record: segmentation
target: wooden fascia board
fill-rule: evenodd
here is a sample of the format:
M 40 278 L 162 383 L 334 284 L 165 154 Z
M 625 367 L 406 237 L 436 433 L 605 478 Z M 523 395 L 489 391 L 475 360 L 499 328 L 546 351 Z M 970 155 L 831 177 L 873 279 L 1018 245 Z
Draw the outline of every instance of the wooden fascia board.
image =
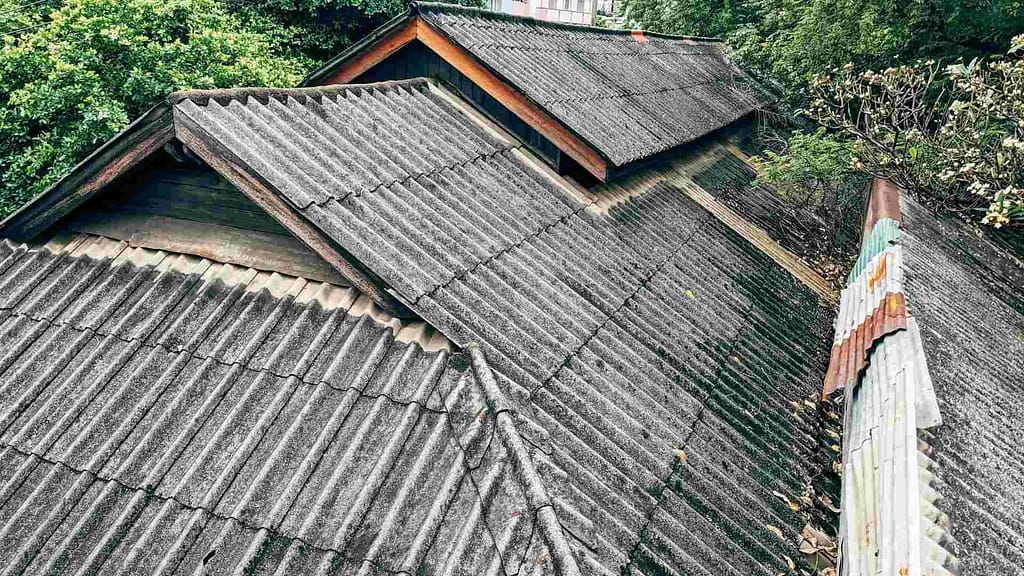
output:
M 414 17 L 407 20 L 375 41 L 372 45 L 357 53 L 351 58 L 343 62 L 335 72 L 316 82 L 319 84 L 348 84 L 365 72 L 378 64 L 417 38 L 417 31 L 420 21 L 420 17 Z
M 22 242 L 29 241 L 81 205 L 113 181 L 133 168 L 173 139 L 174 132 L 171 107 L 164 103 L 154 107 L 76 166 L 69 174 L 0 223 L 0 235 Z
M 364 48 L 353 53 L 351 57 L 341 62 L 333 73 L 313 81 L 318 84 L 342 84 L 351 82 L 414 40 L 420 41 L 448 63 L 553 143 L 601 181 L 605 181 L 608 174 L 608 164 L 598 151 L 584 141 L 559 121 L 481 62 L 468 51 L 434 28 L 419 16 L 413 15 Z
M 608 171 L 607 161 L 592 147 L 538 105 L 498 76 L 468 51 L 431 26 L 417 16 L 416 38 L 496 100 L 553 143 L 601 181 L 605 181 Z
M 174 135 L 193 152 L 286 228 L 297 238 L 326 261 L 354 286 L 369 297 L 383 309 L 396 317 L 407 317 L 413 315 L 406 306 L 383 288 L 383 283 L 378 281 L 362 270 L 355 259 L 313 225 L 295 208 L 289 204 L 275 191 L 271 185 L 244 164 L 234 153 L 222 146 L 200 126 L 187 116 L 175 110 L 174 117 Z

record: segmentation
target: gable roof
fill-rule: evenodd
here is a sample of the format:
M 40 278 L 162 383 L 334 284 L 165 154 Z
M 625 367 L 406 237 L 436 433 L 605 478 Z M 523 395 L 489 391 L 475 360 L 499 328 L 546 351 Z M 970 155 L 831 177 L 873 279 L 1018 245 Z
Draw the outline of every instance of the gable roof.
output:
M 176 94 L 169 101 L 174 136 L 295 232 L 320 234 L 356 269 L 463 350 L 475 349 L 471 401 L 463 404 L 455 382 L 441 378 L 434 389 L 456 401 L 441 410 L 464 426 L 490 413 L 497 445 L 486 435 L 455 445 L 484 450 L 493 445 L 495 468 L 438 461 L 437 478 L 471 478 L 487 507 L 443 490 L 417 500 L 391 481 L 401 454 L 416 456 L 400 435 L 386 457 L 378 457 L 366 487 L 341 486 L 359 494 L 356 508 L 296 500 L 279 485 L 267 487 L 269 498 L 284 498 L 305 520 L 273 524 L 267 563 L 308 542 L 344 566 L 389 563 L 387 544 L 403 547 L 411 541 L 357 529 L 359 514 L 397 526 L 395 518 L 424 518 L 457 505 L 452 521 L 480 530 L 409 520 L 407 528 L 427 526 L 443 552 L 449 544 L 468 551 L 467 563 L 447 567 L 471 572 L 482 566 L 504 566 L 508 573 L 528 558 L 541 573 L 610 574 L 633 571 L 676 573 L 771 574 L 786 570 L 809 509 L 797 504 L 809 485 L 826 494 L 834 487 L 821 472 L 824 448 L 819 440 L 823 425 L 815 411 L 802 411 L 824 374 L 829 306 L 776 262 L 692 199 L 686 165 L 672 165 L 672 176 L 649 175 L 634 188 L 588 192 L 555 175 L 510 138 L 430 82 L 420 80 L 379 85 L 287 90 L 238 90 Z M 239 428 L 226 424 L 207 433 L 236 439 L 180 465 L 195 476 L 207 461 L 254 467 L 249 440 L 237 444 Z M 190 505 L 183 517 L 213 515 L 229 525 L 236 516 L 210 505 L 210 491 L 175 483 Z M 239 317 L 244 345 L 214 347 L 223 351 L 256 351 L 270 333 Z M 235 533 L 217 524 L 187 556 L 186 568 L 198 565 L 207 542 L 220 542 Z M 84 290 L 95 276 L 63 278 L 44 300 L 70 305 L 59 289 L 70 284 Z M 34 291 L 38 272 L 8 280 L 19 296 Z M 67 513 L 72 525 L 108 500 L 92 500 Z M 267 527 L 257 520 L 240 539 L 251 549 L 263 550 L 251 531 Z M 22 492 L 14 507 L 38 511 L 40 500 Z M 351 426 L 373 428 L 380 420 L 357 413 Z M 44 222 L 29 208 L 11 222 Z M 235 471 L 215 468 L 200 474 L 226 479 Z M 52 196 L 32 203 L 47 208 L 61 203 Z M 292 317 L 283 310 L 265 318 L 273 322 Z M 391 379 L 391 368 L 379 368 L 374 377 Z M 388 564 L 385 568 L 412 570 L 413 564 Z M 243 494 L 263 494 L 263 488 L 242 488 Z M 450 360 L 443 374 L 461 372 Z M 62 213 L 45 209 L 52 224 Z M 139 325 L 161 327 L 162 317 Z M 232 554 L 225 565 L 245 563 Z M 57 186 L 50 194 L 75 194 Z
M 525 99 L 534 110 L 513 109 L 524 121 L 548 137 L 602 180 L 610 170 L 685 144 L 727 125 L 753 110 L 758 101 L 743 84 L 743 74 L 727 60 L 722 42 L 701 38 L 679 37 L 567 25 L 446 4 L 414 3 L 408 13 L 334 59 L 306 79 L 305 84 L 349 81 L 406 43 L 418 38 L 471 78 L 472 65 L 483 66 L 474 81 L 502 103 L 509 101 L 508 88 Z M 549 134 L 548 120 L 556 122 L 600 157 L 607 167 L 597 166 L 563 137 Z M 494 86 L 493 78 L 507 90 Z

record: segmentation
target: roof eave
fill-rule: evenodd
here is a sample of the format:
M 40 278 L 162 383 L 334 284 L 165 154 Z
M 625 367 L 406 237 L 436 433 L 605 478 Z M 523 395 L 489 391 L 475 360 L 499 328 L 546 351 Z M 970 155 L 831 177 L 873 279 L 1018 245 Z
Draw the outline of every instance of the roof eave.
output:
M 341 66 L 365 51 L 372 46 L 401 30 L 405 26 L 414 22 L 416 18 L 415 6 L 411 6 L 410 9 L 392 19 L 325 63 L 320 67 L 307 75 L 298 86 L 307 87 L 323 84 L 325 80 L 329 80 Z
M 83 160 L 58 181 L 24 205 L 0 223 L 0 235 L 22 242 L 30 241 L 79 206 L 117 178 L 130 170 L 173 139 L 173 122 L 170 104 L 165 101 L 153 107 Z
M 615 164 L 592 143 L 551 114 L 497 71 L 478 58 L 454 39 L 418 14 L 415 3 L 408 12 L 390 22 L 328 63 L 305 79 L 302 85 L 348 83 L 414 40 L 421 42 L 550 141 L 600 181 L 605 182 Z

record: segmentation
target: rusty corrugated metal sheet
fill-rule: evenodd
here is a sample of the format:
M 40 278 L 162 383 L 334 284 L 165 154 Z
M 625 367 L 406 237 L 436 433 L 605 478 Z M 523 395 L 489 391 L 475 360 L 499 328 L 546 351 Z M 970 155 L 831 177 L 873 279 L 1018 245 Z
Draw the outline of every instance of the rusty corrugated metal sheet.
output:
M 903 285 L 903 261 L 902 248 L 894 242 L 899 236 L 897 223 L 889 218 L 878 222 L 865 243 L 854 269 L 855 274 L 841 293 L 840 306 L 835 322 L 835 333 L 828 371 L 825 378 L 823 394 L 827 396 L 855 380 L 867 363 L 869 352 L 878 340 L 887 335 L 906 327 L 907 308 Z
M 845 386 L 842 487 L 839 568 L 842 576 L 946 576 L 960 572 L 954 542 L 948 532 L 948 517 L 937 508 L 938 492 L 934 480 L 938 468 L 931 457 L 930 431 L 943 423 L 918 324 L 908 315 L 903 283 L 905 266 L 900 221 L 888 216 L 899 209 L 899 190 L 875 181 L 868 216 L 873 223 L 843 295 L 839 316 L 835 323 L 835 341 L 825 390 L 826 394 Z
M 870 362 L 858 384 L 847 393 L 844 429 L 841 558 L 842 573 L 847 576 L 888 575 L 917 576 L 940 576 L 956 572 L 957 561 L 947 548 L 950 543 L 943 514 L 935 508 L 936 492 L 932 485 L 935 464 L 927 455 L 929 447 L 918 431 L 940 425 L 941 421 L 917 326 L 911 318 L 907 330 L 895 333 L 882 340 L 872 352 Z

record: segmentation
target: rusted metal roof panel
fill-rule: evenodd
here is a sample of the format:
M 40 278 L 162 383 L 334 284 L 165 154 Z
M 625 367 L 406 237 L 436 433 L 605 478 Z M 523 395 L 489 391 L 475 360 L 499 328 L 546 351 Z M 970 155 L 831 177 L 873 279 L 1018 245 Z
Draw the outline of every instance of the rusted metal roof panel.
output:
M 932 483 L 937 468 L 929 456 L 928 434 L 919 431 L 942 424 L 917 324 L 911 319 L 906 330 L 889 335 L 872 351 L 869 365 L 855 388 L 847 393 L 844 428 L 842 521 L 841 542 L 843 575 L 887 574 L 942 575 L 958 572 L 958 562 L 951 552 L 952 544 L 943 515 L 934 508 L 936 490 Z
M 899 222 L 890 218 L 883 218 L 877 221 L 862 244 L 862 248 L 848 281 L 840 296 L 840 306 L 834 324 L 834 340 L 830 356 L 829 369 L 825 379 L 823 394 L 827 396 L 855 381 L 868 363 L 870 351 L 880 339 L 906 327 L 907 305 L 903 287 L 903 251 L 897 242 L 900 236 Z

